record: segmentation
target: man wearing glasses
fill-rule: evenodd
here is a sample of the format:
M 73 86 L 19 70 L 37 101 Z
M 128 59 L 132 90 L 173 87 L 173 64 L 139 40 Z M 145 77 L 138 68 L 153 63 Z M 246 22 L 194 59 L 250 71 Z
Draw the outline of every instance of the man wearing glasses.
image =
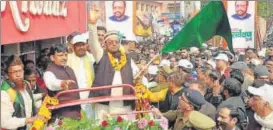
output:
M 273 90 L 273 87 L 267 84 L 264 85 L 258 88 L 250 87 L 248 88 L 248 92 L 252 95 L 249 101 L 248 100 L 248 104 L 255 112 L 254 117 L 257 122 L 262 126 L 262 130 L 266 130 L 273 129 L 273 98 L 272 94 Z
M 23 69 L 24 67 L 20 58 L 17 56 L 12 55 L 8 59 L 6 63 L 7 67 L 5 70 L 6 74 L 7 72 L 8 79 L 4 81 L 1 85 L 1 129 L 9 129 L 26 130 L 30 128 L 30 126 L 35 120 L 40 119 L 44 121 L 46 119 L 42 116 L 36 115 L 35 117 L 36 112 L 36 108 L 34 104 L 33 94 L 32 93 L 30 89 L 30 84 L 26 81 L 24 81 L 24 71 Z
M 93 56 L 94 54 L 95 62 L 94 66 L 95 70 L 95 78 L 92 87 L 98 87 L 102 86 L 115 85 L 128 84 L 133 85 L 133 77 L 139 70 L 138 68 L 130 56 L 120 49 L 120 45 L 121 43 L 122 37 L 120 33 L 116 31 L 108 31 L 104 38 L 104 48 L 102 48 L 98 41 L 97 28 L 93 25 L 90 24 L 89 26 L 90 36 L 89 43 L 91 46 Z M 129 101 L 112 101 L 108 102 L 99 103 L 95 104 L 95 109 L 96 119 L 102 119 L 103 113 L 107 113 L 126 112 L 132 111 L 135 102 Z M 134 94 L 132 90 L 128 88 L 111 88 L 113 89 L 99 91 L 94 93 L 90 93 L 89 97 L 110 96 L 118 96 Z

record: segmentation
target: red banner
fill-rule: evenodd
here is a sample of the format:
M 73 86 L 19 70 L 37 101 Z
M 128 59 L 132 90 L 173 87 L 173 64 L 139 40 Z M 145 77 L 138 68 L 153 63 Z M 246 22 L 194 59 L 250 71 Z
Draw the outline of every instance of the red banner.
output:
M 14 1 L 2 2 L 1 0 L 1 24 L 2 22 L 1 29 L 1 44 L 8 44 L 28 41 L 44 39 L 52 38 L 57 37 L 66 36 L 75 31 L 83 32 L 86 31 L 86 12 L 87 14 L 86 7 L 86 1 L 81 1 L 77 2 L 71 1 L 66 2 L 64 1 L 24 1 L 26 2 L 18 1 Z

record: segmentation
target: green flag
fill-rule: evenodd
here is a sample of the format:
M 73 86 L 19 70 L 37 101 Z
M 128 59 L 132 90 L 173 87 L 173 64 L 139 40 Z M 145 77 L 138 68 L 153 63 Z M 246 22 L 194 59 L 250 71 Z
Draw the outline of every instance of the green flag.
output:
M 211 1 L 194 17 L 190 20 L 178 34 L 168 43 L 162 48 L 161 52 L 171 52 L 176 51 L 183 48 L 187 48 L 195 46 L 201 48 L 202 44 L 216 35 L 219 35 L 225 38 L 228 44 L 229 51 L 230 50 L 233 54 L 232 37 L 231 30 L 226 11 L 225 10 L 223 3 L 220 1 Z

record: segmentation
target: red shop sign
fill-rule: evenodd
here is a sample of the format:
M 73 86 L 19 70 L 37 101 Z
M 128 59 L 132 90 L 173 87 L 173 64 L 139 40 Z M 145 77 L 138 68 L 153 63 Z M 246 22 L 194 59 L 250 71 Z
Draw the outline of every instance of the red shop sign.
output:
M 41 39 L 53 38 L 55 37 L 66 36 L 75 31 L 84 32 L 86 31 L 86 12 L 87 14 L 86 7 L 86 2 L 84 1 L 49 1 L 5 1 L 1 1 L 1 24 L 2 22 L 1 29 L 1 43 L 4 44 L 16 43 Z

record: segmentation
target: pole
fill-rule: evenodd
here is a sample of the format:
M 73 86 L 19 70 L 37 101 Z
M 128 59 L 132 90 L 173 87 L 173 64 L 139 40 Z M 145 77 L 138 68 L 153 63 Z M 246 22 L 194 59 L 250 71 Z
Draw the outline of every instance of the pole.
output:
M 138 74 L 133 78 L 136 79 L 137 79 L 145 69 L 147 69 L 150 64 L 157 58 L 161 55 L 159 54 L 158 54 L 152 58 L 143 69 L 138 72 Z

